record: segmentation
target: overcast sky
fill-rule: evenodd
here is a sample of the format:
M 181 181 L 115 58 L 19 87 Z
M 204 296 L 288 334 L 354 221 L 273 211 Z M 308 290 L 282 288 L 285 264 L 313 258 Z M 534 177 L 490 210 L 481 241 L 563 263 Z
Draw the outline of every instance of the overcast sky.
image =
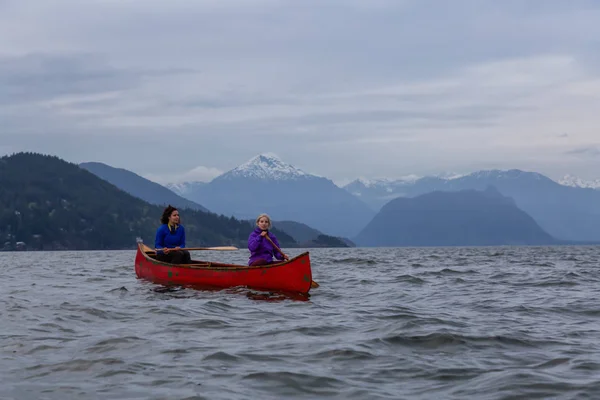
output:
M 44 0 L 0 0 L 0 156 L 23 150 L 54 154 L 70 162 L 99 161 L 163 181 L 207 180 L 263 152 L 272 152 L 303 170 L 343 182 L 360 176 L 369 178 L 515 168 L 540 172 L 557 179 L 568 172 L 589 180 L 600 176 L 600 0 L 413 0 Z

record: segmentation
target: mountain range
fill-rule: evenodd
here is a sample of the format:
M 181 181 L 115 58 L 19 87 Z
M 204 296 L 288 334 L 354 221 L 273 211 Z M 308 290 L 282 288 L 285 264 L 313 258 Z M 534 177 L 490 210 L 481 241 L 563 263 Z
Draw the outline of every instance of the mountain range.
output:
M 374 180 L 358 179 L 344 186 L 344 190 L 359 202 L 354 202 L 341 195 L 332 182 L 324 178 L 308 174 L 269 153 L 260 155 L 207 183 L 184 183 L 177 186 L 180 195 L 203 205 L 216 212 L 248 219 L 254 214 L 266 211 L 275 215 L 280 219 L 302 222 L 325 233 L 354 239 L 373 217 L 386 203 L 401 197 L 409 198 L 436 191 L 484 190 L 490 186 L 494 187 L 503 195 L 514 199 L 516 206 L 533 217 L 542 229 L 555 238 L 574 241 L 600 241 L 600 186 L 593 181 L 585 181 L 569 175 L 557 182 L 539 173 L 519 170 L 483 170 L 464 175 L 449 173 L 437 176 L 421 177 L 410 175 L 397 179 L 384 179 Z M 353 225 L 343 224 L 344 216 L 352 216 Z M 293 199 L 283 194 L 284 187 L 287 193 L 301 193 Z M 240 196 L 232 197 L 231 193 L 246 193 L 246 197 Z M 273 194 L 266 197 L 260 192 Z M 336 199 L 330 202 L 324 199 Z
M 159 184 L 146 179 L 130 171 L 121 168 L 117 168 L 98 162 L 88 162 L 79 164 L 80 167 L 107 181 L 126 192 L 151 204 L 167 206 L 169 204 L 179 208 L 186 208 L 194 210 L 209 211 L 205 207 L 179 195 Z
M 20 153 L 0 158 L 0 236 L 3 240 L 0 249 L 12 250 L 20 243 L 26 243 L 22 247 L 34 250 L 53 250 L 134 249 L 138 236 L 147 244 L 153 245 L 156 231 L 164 207 L 151 204 L 131 195 L 84 169 L 53 156 L 30 153 Z M 182 215 L 182 222 L 185 227 L 188 246 L 205 246 L 234 245 L 244 249 L 247 245 L 247 237 L 254 227 L 248 222 L 188 208 Z M 283 247 L 293 247 L 297 245 L 293 238 L 275 227 L 274 231 Z
M 577 241 L 600 241 L 600 190 L 562 185 L 539 173 L 514 169 L 505 171 L 499 170 L 478 171 L 467 175 L 447 178 L 437 177 L 426 177 L 410 180 L 367 182 L 357 180 L 345 186 L 345 190 L 361 199 L 373 209 L 378 210 L 391 200 L 401 197 L 414 197 L 435 191 L 484 190 L 490 186 L 495 187 L 501 194 L 512 198 L 520 209 L 528 213 L 546 231 L 555 238 Z
M 208 212 L 206 208 L 196 203 L 182 197 L 165 187 L 125 169 L 112 167 L 102 163 L 88 162 L 79 164 L 80 167 L 92 173 L 102 179 L 114 185 L 125 192 L 149 203 L 163 206 L 170 204 L 182 209 L 198 210 Z M 292 221 L 274 221 L 274 225 L 279 229 L 292 237 L 296 241 L 295 245 L 303 247 L 352 247 L 356 245 L 349 239 L 331 236 L 300 222 Z M 170 186 L 181 191 L 194 187 L 203 183 L 190 183 L 174 186 Z M 253 227 L 254 219 L 246 221 Z
M 366 233 L 375 222 L 394 218 L 388 214 L 381 215 L 387 204 L 397 204 L 398 199 L 414 199 L 420 203 L 426 200 L 422 195 L 435 192 L 489 191 L 492 186 L 500 196 L 510 198 L 516 208 L 528 215 L 546 235 L 558 241 L 594 242 L 600 240 L 600 190 L 578 187 L 582 183 L 573 178 L 569 180 L 570 186 L 556 182 L 538 173 L 518 170 L 488 170 L 460 176 L 454 175 L 422 177 L 410 176 L 395 180 L 357 180 L 341 188 L 328 179 L 304 172 L 271 154 L 261 154 L 209 182 L 191 182 L 162 186 L 129 171 L 99 163 L 84 163 L 79 166 L 121 190 L 151 204 L 162 205 L 169 203 L 181 208 L 202 211 L 210 210 L 209 214 L 246 221 L 250 224 L 259 213 L 267 212 L 281 229 L 289 235 L 292 243 L 310 246 L 328 246 L 381 245 L 377 240 L 373 241 Z M 402 222 L 398 220 L 398 235 L 402 232 Z M 459 235 L 457 243 L 469 241 Z M 388 230 L 384 236 L 393 237 L 394 233 Z M 440 218 L 448 223 L 452 219 Z
M 353 238 L 371 219 L 376 213 L 359 199 L 334 184 L 331 180 L 305 172 L 283 161 L 275 155 L 266 153 L 257 156 L 207 183 L 199 184 L 189 183 L 178 193 L 188 199 L 203 205 L 212 211 L 220 214 L 233 216 L 240 219 L 253 219 L 261 213 L 268 213 L 273 220 L 289 220 L 303 223 L 328 235 Z

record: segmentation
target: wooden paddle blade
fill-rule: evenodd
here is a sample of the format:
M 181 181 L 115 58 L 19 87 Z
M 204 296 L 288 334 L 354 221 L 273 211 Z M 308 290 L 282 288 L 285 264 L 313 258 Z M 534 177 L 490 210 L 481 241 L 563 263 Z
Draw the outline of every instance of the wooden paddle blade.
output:
M 146 253 L 153 252 L 155 252 L 155 250 L 143 244 L 141 244 L 142 250 L 143 251 Z
M 318 288 L 320 286 L 317 282 L 313 281 L 311 281 L 311 288 Z
M 185 248 L 181 250 L 188 250 L 192 251 L 199 250 L 204 250 L 223 251 L 233 251 L 240 250 L 236 247 L 234 246 L 219 246 L 215 247 L 195 248 Z

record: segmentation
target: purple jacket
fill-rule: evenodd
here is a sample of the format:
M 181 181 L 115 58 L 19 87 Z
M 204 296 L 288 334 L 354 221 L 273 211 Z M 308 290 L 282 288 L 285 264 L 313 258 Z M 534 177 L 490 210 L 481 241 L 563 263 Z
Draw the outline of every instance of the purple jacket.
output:
M 268 240 L 260 235 L 262 231 L 260 228 L 256 227 L 249 237 L 248 242 L 248 248 L 251 253 L 249 260 L 248 265 L 252 264 L 256 260 L 260 258 L 264 259 L 268 262 L 273 261 L 273 257 L 279 260 L 283 260 L 283 256 L 276 250 Z M 268 235 L 278 248 L 280 246 L 277 239 L 273 234 L 269 232 Z

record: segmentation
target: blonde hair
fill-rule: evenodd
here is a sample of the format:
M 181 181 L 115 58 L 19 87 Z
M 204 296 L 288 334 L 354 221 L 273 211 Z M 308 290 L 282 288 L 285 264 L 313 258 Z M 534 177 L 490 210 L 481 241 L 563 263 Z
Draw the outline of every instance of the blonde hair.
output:
M 258 224 L 259 220 L 262 218 L 266 218 L 268 222 L 268 229 L 271 229 L 272 225 L 271 220 L 269 216 L 269 215 L 262 213 L 264 214 L 260 214 L 256 219 L 255 223 Z

